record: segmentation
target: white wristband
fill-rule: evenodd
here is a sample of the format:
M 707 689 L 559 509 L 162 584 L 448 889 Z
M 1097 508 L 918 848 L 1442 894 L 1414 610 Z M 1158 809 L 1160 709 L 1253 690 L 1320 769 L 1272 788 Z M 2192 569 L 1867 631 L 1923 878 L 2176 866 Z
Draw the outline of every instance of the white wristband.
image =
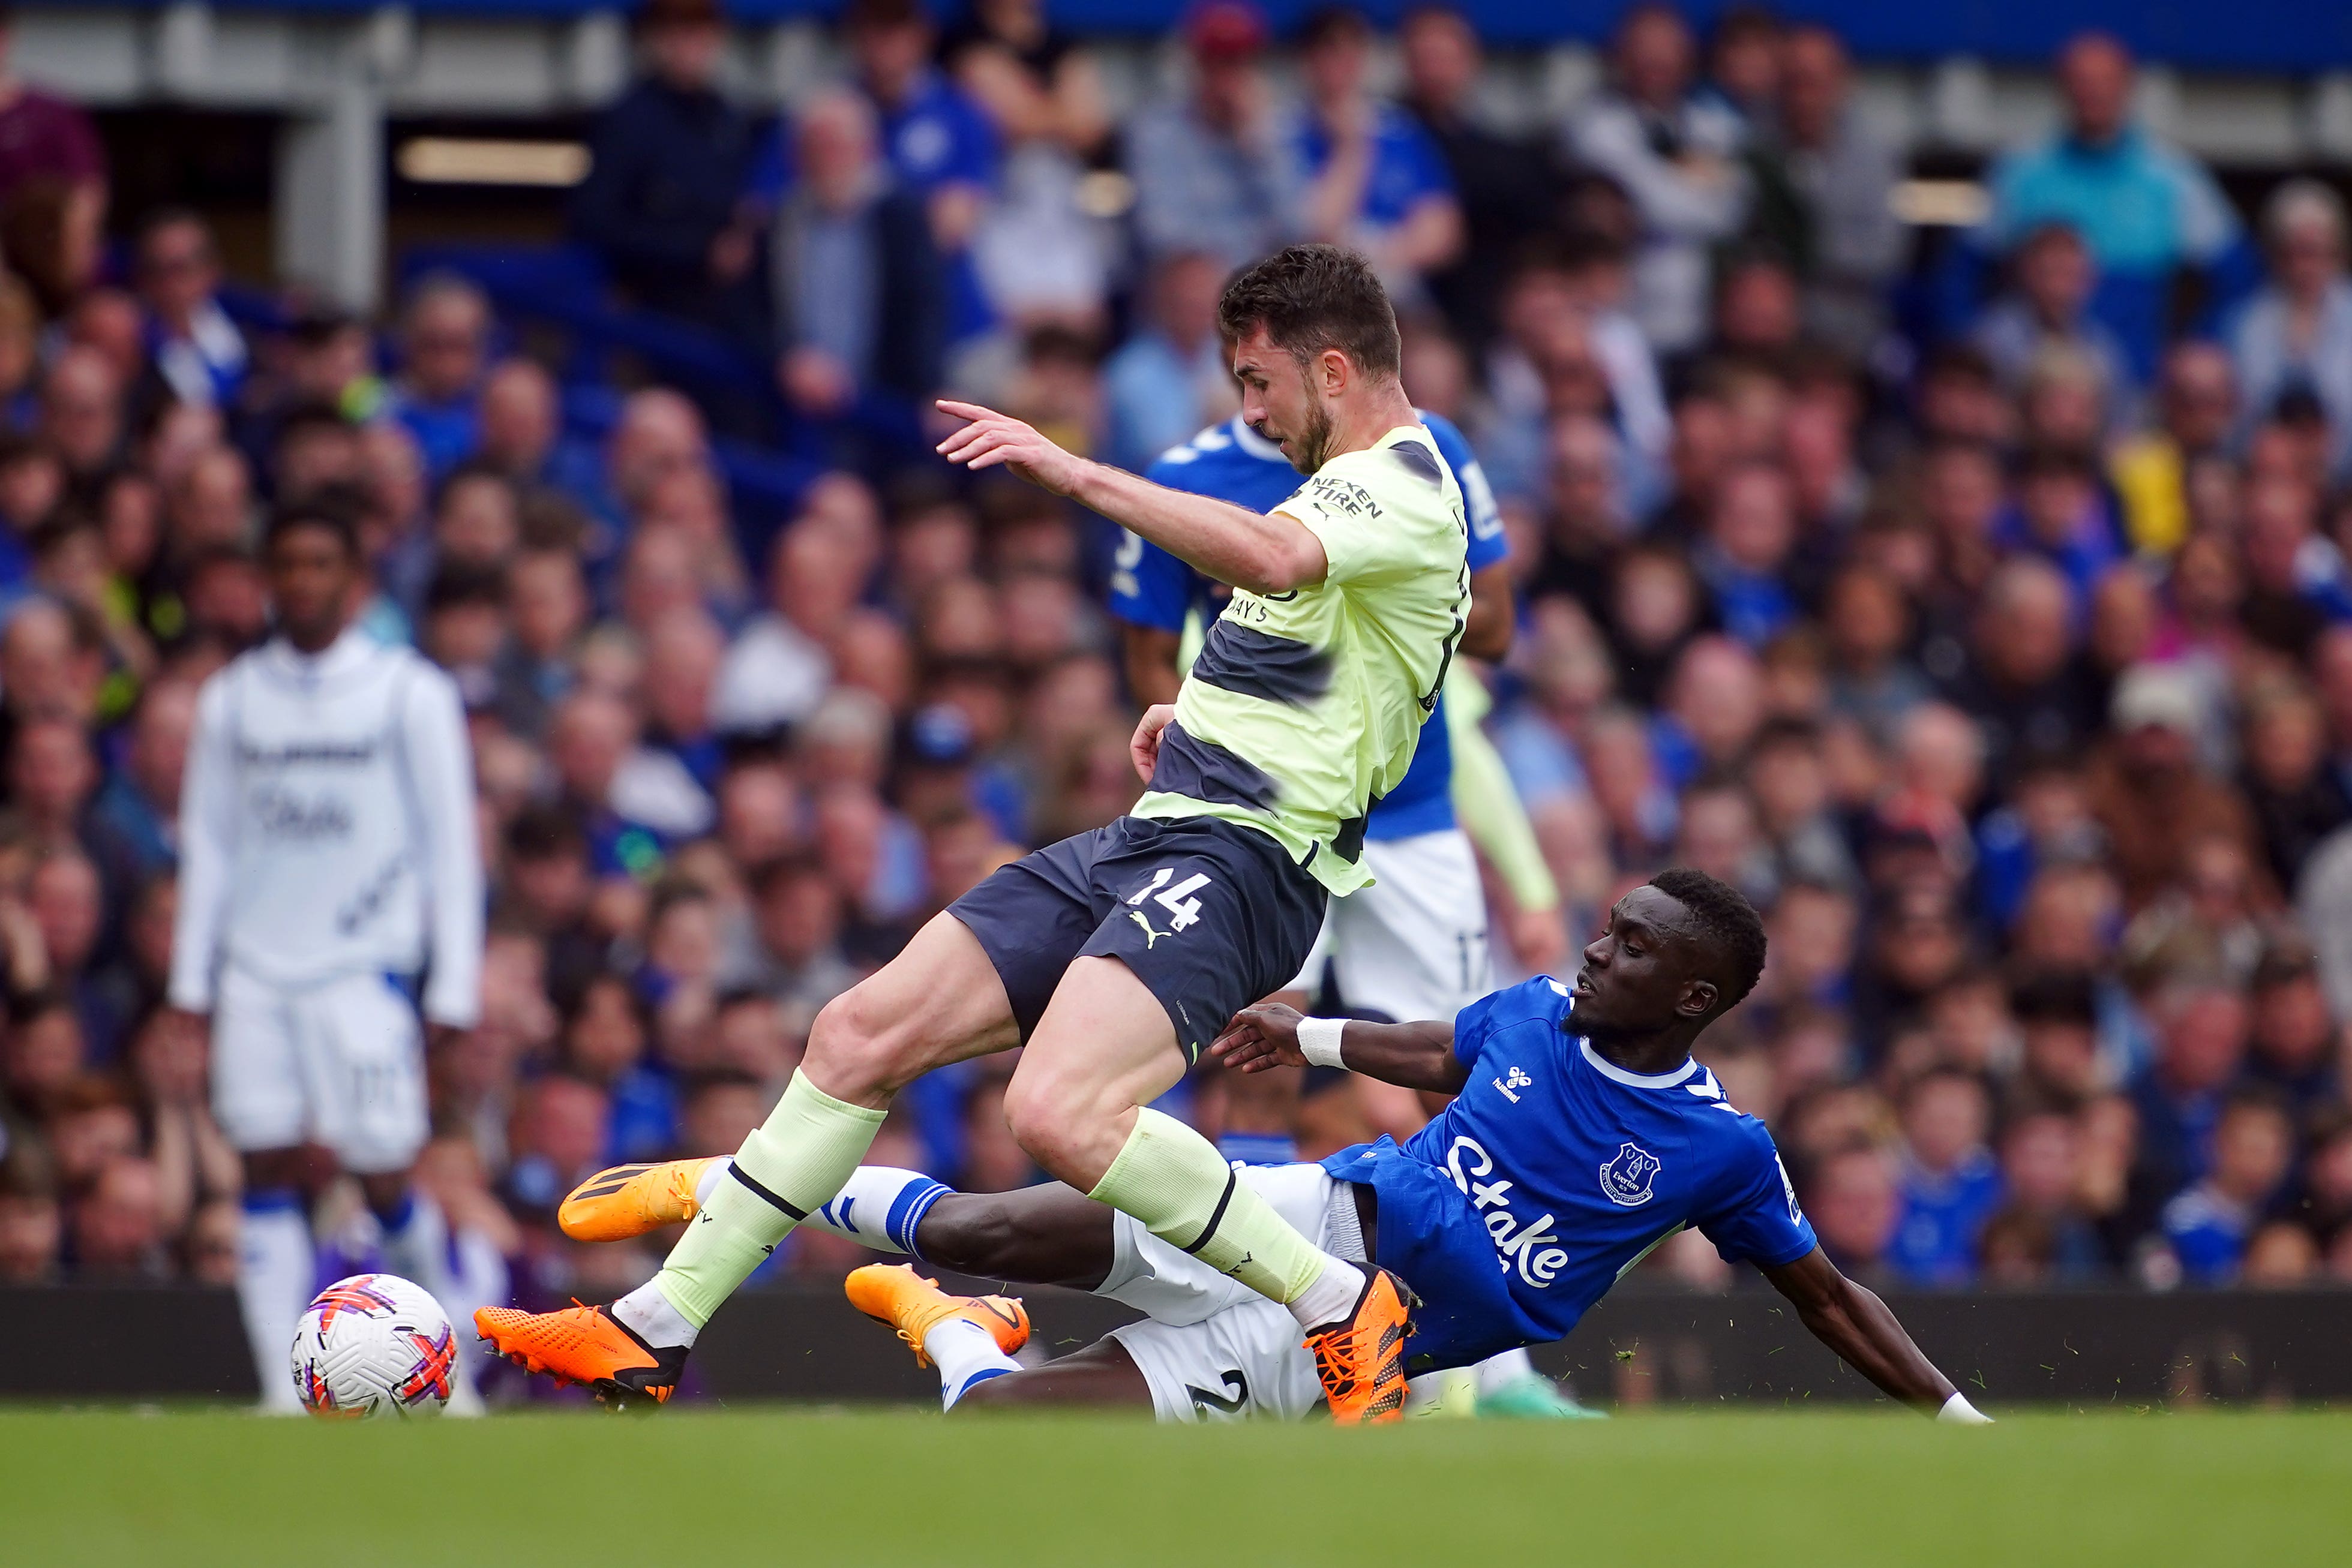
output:
M 1939 1410 L 1935 1419 L 1940 1422 L 1968 1425 L 1992 1425 L 1991 1418 L 1978 1411 L 1962 1393 L 1955 1392 Z
M 1301 1053 L 1310 1065 L 1337 1069 L 1345 1067 L 1341 1058 L 1341 1039 L 1347 1019 L 1304 1017 L 1297 1028 L 1297 1039 Z

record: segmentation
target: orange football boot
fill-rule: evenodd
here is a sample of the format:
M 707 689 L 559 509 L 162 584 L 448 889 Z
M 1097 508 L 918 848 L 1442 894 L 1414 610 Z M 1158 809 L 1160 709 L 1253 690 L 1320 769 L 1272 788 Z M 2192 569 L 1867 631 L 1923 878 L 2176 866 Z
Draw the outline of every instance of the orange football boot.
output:
M 1406 1387 L 1402 1352 L 1410 1329 L 1408 1309 L 1420 1302 L 1393 1273 L 1377 1268 L 1349 1318 L 1310 1332 L 1303 1344 L 1312 1352 L 1335 1425 L 1384 1424 L 1402 1420 Z
M 697 1186 L 717 1157 L 612 1166 L 583 1181 L 564 1200 L 558 1212 L 559 1226 L 568 1237 L 580 1241 L 608 1242 L 627 1239 L 659 1227 L 690 1220 L 698 1211 Z
M 591 1387 L 599 1401 L 618 1410 L 646 1399 L 664 1404 L 674 1394 L 687 1353 L 686 1346 L 654 1348 L 614 1317 L 608 1307 L 587 1307 L 575 1301 L 573 1307 L 540 1315 L 507 1308 L 485 1307 L 473 1314 L 478 1333 L 501 1355 L 532 1374 L 551 1375 L 560 1386 L 577 1384 Z
M 1031 1325 L 1021 1300 L 1001 1295 L 971 1297 L 954 1296 L 939 1289 L 936 1281 L 918 1275 L 911 1265 L 869 1264 L 852 1271 L 845 1281 L 845 1292 L 851 1304 L 869 1317 L 896 1328 L 900 1338 L 912 1348 L 919 1365 L 930 1364 L 923 1348 L 923 1338 L 934 1325 L 956 1317 L 988 1330 L 1003 1354 L 1013 1356 L 1026 1344 Z

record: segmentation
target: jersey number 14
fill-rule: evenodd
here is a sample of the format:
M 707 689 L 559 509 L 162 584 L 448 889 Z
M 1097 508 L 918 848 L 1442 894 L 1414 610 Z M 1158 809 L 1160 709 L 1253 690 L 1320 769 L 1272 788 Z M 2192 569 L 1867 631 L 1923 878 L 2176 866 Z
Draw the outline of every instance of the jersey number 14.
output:
M 1173 868 L 1161 867 L 1155 873 L 1151 882 L 1127 899 L 1129 905 L 1139 905 L 1149 897 L 1171 913 L 1171 933 L 1180 933 L 1199 920 L 1202 907 L 1200 899 L 1192 895 L 1212 880 L 1206 873 L 1195 873 L 1171 887 L 1165 886 L 1173 874 Z

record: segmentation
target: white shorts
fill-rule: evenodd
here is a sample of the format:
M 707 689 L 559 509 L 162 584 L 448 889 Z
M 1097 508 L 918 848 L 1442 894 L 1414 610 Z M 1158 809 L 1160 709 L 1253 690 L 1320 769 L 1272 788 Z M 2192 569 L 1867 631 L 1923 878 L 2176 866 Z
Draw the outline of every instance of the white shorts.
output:
M 333 1151 L 346 1170 L 361 1176 L 399 1171 L 411 1164 L 429 1134 L 421 1019 L 416 1006 L 392 978 L 358 973 L 299 989 L 280 989 L 232 968 L 220 978 L 213 1016 L 211 1071 L 215 1115 L 231 1145 L 245 1153 L 316 1143 Z
M 1146 1312 L 1150 1320 L 1113 1331 L 1150 1385 L 1157 1419 L 1169 1422 L 1223 1421 L 1261 1416 L 1297 1420 L 1324 1397 L 1312 1354 L 1304 1348 L 1302 1330 L 1288 1310 L 1154 1236 L 1122 1212 L 1114 1218 L 1115 1260 L 1110 1273 L 1095 1291 Z M 1354 1202 L 1349 1191 L 1314 1164 L 1240 1167 L 1242 1177 L 1288 1223 L 1318 1247 L 1329 1250 L 1334 1237 L 1329 1215 L 1334 1201 Z M 1342 1237 L 1339 1255 L 1361 1260 L 1361 1243 Z
M 1351 1014 L 1374 1013 L 1392 1021 L 1448 1020 L 1491 988 L 1491 963 L 1485 895 L 1470 839 L 1460 829 L 1451 829 L 1398 840 L 1366 841 L 1363 862 L 1376 879 L 1372 884 L 1328 904 L 1322 931 L 1299 976 L 1288 988 L 1314 993 L 1328 963 L 1342 1003 Z

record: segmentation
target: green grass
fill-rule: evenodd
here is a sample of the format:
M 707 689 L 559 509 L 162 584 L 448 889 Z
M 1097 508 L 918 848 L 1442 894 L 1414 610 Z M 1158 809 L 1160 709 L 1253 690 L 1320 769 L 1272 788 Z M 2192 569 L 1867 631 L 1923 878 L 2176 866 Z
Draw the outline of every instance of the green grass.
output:
M 1578 1568 L 1778 1564 L 2294 1564 L 2352 1562 L 2352 1413 L 2012 1415 L 1990 1430 L 1950 1429 L 1896 1413 L 1649 1414 L 1562 1427 L 1431 1421 L 1368 1433 L 1309 1426 L 1174 1429 L 1099 1416 L 944 1422 L 932 1414 L 805 1411 L 776 1407 L 614 1420 L 584 1412 L 414 1426 L 334 1426 L 201 1412 L 0 1410 L 0 1562 L 22 1565 L 351 1563 L 642 1564 L 646 1568 L 782 1568 L 785 1565 L 1177 1564 L 1250 1568 L 1571 1564 Z

